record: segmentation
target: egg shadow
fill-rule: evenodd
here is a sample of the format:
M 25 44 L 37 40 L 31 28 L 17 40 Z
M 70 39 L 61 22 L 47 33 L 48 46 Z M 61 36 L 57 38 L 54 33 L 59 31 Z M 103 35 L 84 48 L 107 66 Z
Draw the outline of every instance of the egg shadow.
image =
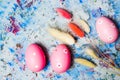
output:
M 120 29 L 119 25 L 117 21 L 112 19 L 113 18 L 108 17 L 115 25 L 116 26 L 118 30 L 118 35 L 119 33 L 118 37 L 120 37 Z M 117 41 L 117 40 L 116 39 L 116 41 Z
M 110 20 L 114 22 L 118 30 L 118 38 L 115 43 L 115 49 L 118 51 L 120 51 L 120 43 L 119 45 L 120 37 L 120 29 L 119 25 L 117 21 L 112 19 L 113 18 L 109 18 Z
M 108 17 L 108 19 L 110 19 L 114 24 L 115 22 L 116 27 L 119 28 L 120 27 L 117 27 L 119 25 L 116 20 L 111 19 L 113 18 Z
M 70 68 L 73 66 L 74 62 L 74 57 L 73 53 L 74 55 L 73 48 L 71 46 L 67 45 L 66 45 L 69 50 L 70 50 L 71 56 L 71 63 Z
M 47 48 L 41 43 L 40 42 L 36 42 L 34 43 L 41 47 L 45 55 L 46 63 L 45 67 L 44 68 L 49 64 L 49 56 Z

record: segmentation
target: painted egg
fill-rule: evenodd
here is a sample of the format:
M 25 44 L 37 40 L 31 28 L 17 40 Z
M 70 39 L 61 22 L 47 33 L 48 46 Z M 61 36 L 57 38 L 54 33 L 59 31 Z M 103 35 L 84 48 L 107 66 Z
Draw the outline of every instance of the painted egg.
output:
M 38 72 L 44 68 L 46 63 L 46 60 L 45 55 L 42 49 L 39 45 L 35 44 L 30 44 L 32 45 L 29 45 L 26 51 L 25 58 L 27 67 L 32 71 L 34 72 Z
M 106 17 L 100 17 L 96 22 L 96 28 L 98 35 L 103 42 L 108 43 L 112 43 L 116 41 L 118 37 L 118 30 L 116 26 L 111 20 Z
M 62 73 L 66 71 L 70 68 L 71 62 L 71 55 L 70 51 L 67 47 L 66 45 L 62 44 L 61 44 L 57 46 L 53 51 L 50 58 L 51 65 L 54 71 L 58 73 Z

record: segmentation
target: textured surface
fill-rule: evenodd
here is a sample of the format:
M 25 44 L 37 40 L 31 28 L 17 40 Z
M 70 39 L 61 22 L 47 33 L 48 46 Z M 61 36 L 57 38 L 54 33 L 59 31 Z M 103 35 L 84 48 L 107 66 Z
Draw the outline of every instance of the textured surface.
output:
M 44 70 L 38 73 L 34 73 L 29 70 L 26 66 L 24 56 L 25 58 L 25 51 L 28 45 L 32 43 L 42 43 L 46 49 L 47 54 L 50 54 L 50 52 L 56 45 L 60 43 L 52 37 L 47 33 L 47 27 L 56 27 L 61 29 L 62 30 L 67 31 L 74 35 L 68 28 L 67 23 L 68 25 L 68 20 L 58 16 L 58 15 L 55 11 L 56 6 L 57 7 L 61 7 L 66 9 L 73 13 L 73 20 L 77 22 L 80 18 L 88 22 L 89 26 L 90 24 L 91 31 L 89 35 L 92 40 L 96 44 L 94 45 L 99 46 L 99 49 L 105 54 L 110 55 L 110 56 L 114 61 L 116 63 L 116 67 L 120 67 L 120 39 L 114 43 L 110 44 L 106 44 L 100 41 L 95 30 L 95 22 L 98 17 L 104 15 L 114 20 L 119 28 L 120 30 L 120 22 L 119 24 L 120 18 L 120 0 L 0 0 L 0 80 L 119 80 L 120 78 L 120 77 L 117 76 L 113 74 L 109 74 L 109 70 L 108 72 L 104 64 L 100 62 L 97 63 L 101 64 L 105 67 L 98 66 L 97 68 L 93 69 L 74 63 L 70 69 L 65 73 L 61 74 L 57 74 L 53 72 L 49 63 L 49 61 L 47 65 L 44 69 Z M 83 57 L 87 59 L 92 60 L 89 56 L 84 53 L 84 47 L 81 45 L 87 44 L 89 43 L 87 39 L 87 37 L 81 39 L 77 37 L 76 36 L 77 42 L 75 45 L 70 45 L 74 57 Z

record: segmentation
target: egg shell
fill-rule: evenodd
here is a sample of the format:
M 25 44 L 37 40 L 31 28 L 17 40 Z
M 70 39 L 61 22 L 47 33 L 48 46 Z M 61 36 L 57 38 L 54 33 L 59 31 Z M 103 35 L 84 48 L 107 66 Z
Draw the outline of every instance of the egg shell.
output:
M 45 55 L 41 47 L 37 44 L 33 44 L 29 45 L 26 51 L 25 58 L 27 67 L 32 71 L 35 72 L 39 72 L 40 71 L 45 67 L 46 61 Z
M 96 28 L 98 35 L 103 42 L 108 43 L 112 43 L 116 41 L 118 37 L 118 30 L 116 26 L 109 18 L 105 17 L 100 17 L 96 22 Z
M 57 46 L 53 51 L 50 57 L 50 59 L 51 65 L 54 71 L 58 73 L 62 73 L 67 71 L 70 67 L 71 63 L 71 55 L 70 51 L 67 47 L 66 45 L 62 44 L 61 44 Z

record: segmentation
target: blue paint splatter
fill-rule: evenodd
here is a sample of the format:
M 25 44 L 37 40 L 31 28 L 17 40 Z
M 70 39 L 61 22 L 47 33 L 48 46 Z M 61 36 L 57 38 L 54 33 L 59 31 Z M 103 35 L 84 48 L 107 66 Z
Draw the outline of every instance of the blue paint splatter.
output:
M 16 59 L 21 62 L 24 60 L 23 58 L 19 57 Z
M 115 78 L 115 74 L 111 74 L 111 77 L 114 78 Z
M 4 15 L 4 11 L 0 11 L 0 17 L 3 13 Z
M 23 18 L 25 16 L 22 14 L 20 14 L 20 17 Z
M 18 68 L 22 71 L 24 69 L 21 67 Z
M 20 55 L 23 57 L 25 57 L 25 54 L 23 53 Z
M 66 7 L 69 7 L 70 5 L 70 0 L 65 0 L 65 1 L 64 3 Z
M 44 69 L 44 71 L 47 71 L 50 65 L 50 63 L 49 61 L 47 65 Z
M 81 3 L 83 3 L 83 1 L 81 0 L 78 1 Z
M 91 71 L 87 72 L 88 77 L 89 76 L 91 76 L 95 73 Z
M 33 7 L 34 10 L 38 9 L 36 8 L 38 7 Z
M 104 11 L 100 8 L 96 9 L 93 9 L 92 12 L 92 16 L 96 18 L 101 16 L 102 14 L 103 16 Z
M 76 58 L 80 57 L 80 54 L 74 54 L 75 59 Z
M 79 76 L 80 76 L 79 72 L 75 67 L 74 69 L 66 71 L 66 73 L 70 75 L 74 80 L 79 80 L 78 77 Z
M 108 44 L 109 47 L 114 47 L 116 45 L 112 43 L 113 44 Z
M 19 23 L 20 27 L 23 28 L 27 27 L 27 24 L 25 23 Z
M 114 0 L 110 0 L 110 2 L 115 11 L 115 15 L 119 15 L 120 11 L 119 8 L 120 10 L 120 8 L 119 4 L 120 6 L 120 1 L 116 3 Z
M 14 4 L 13 10 L 16 11 L 16 10 L 18 6 L 17 4 Z
M 61 76 L 57 74 L 57 75 L 54 76 L 58 78 L 57 79 L 61 78 Z
M 42 74 L 41 73 L 42 77 L 46 77 L 44 76 L 46 75 Z
M 14 66 L 14 62 L 8 62 L 7 64 L 10 66 Z
M 7 77 L 6 80 L 9 80 Z
M 26 55 L 23 54 L 21 55 L 17 55 L 16 54 L 17 60 L 21 62 L 25 60 L 24 57 Z
M 9 51 L 12 53 L 16 52 L 13 50 L 15 49 L 10 48 L 9 47 Z
M 0 34 L 0 41 L 4 40 L 2 38 L 2 34 Z
M 116 59 L 114 60 L 116 65 L 120 68 L 120 55 L 117 55 Z
M 0 44 L 0 50 L 4 50 L 3 49 L 4 44 Z

